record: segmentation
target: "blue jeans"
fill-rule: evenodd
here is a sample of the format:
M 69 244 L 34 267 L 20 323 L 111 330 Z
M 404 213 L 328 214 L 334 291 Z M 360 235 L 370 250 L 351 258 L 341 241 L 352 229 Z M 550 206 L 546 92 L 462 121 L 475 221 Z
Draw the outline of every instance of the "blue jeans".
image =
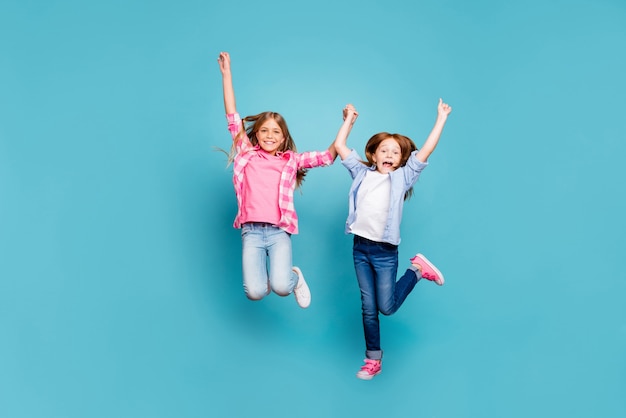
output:
M 241 227 L 242 243 L 242 259 L 243 285 L 246 296 L 252 300 L 260 300 L 272 291 L 281 296 L 287 296 L 292 292 L 298 281 L 298 275 L 292 271 L 292 257 L 291 236 L 283 230 L 271 224 L 263 223 L 246 223 Z
M 366 344 L 366 358 L 377 360 L 382 359 L 382 352 L 380 344 L 379 312 L 385 315 L 391 315 L 397 311 L 422 276 L 412 265 L 396 283 L 398 263 L 398 246 L 386 243 L 373 241 L 354 235 L 353 256 L 356 274 L 361 293 L 363 326 Z

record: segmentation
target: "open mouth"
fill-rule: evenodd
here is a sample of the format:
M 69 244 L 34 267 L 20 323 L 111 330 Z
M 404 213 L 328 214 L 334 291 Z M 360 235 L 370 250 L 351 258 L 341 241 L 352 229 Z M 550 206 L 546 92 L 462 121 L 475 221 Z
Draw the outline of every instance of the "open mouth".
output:
M 393 166 L 393 164 L 391 162 L 385 161 L 382 163 L 382 167 L 388 168 L 392 168 Z

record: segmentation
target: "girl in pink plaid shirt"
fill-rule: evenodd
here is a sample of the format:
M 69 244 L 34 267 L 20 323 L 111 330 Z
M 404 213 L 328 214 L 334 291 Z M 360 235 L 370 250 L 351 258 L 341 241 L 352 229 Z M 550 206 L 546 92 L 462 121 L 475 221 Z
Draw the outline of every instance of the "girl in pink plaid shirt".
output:
M 233 141 L 229 159 L 233 164 L 233 180 L 238 206 L 238 210 L 233 227 L 241 228 L 243 285 L 246 296 L 252 300 L 260 300 L 272 291 L 281 296 L 286 296 L 293 293 L 300 307 L 305 308 L 310 305 L 311 297 L 309 288 L 300 269 L 292 264 L 291 234 L 298 234 L 298 220 L 293 201 L 293 190 L 300 185 L 308 168 L 332 165 L 337 154 L 333 143 L 327 150 L 298 153 L 284 118 L 276 112 L 265 112 L 241 119 L 236 109 L 229 54 L 223 51 L 219 56 L 218 61 L 222 75 L 224 103 L 228 125 Z M 352 126 L 352 120 L 344 120 L 342 129 L 349 132 Z

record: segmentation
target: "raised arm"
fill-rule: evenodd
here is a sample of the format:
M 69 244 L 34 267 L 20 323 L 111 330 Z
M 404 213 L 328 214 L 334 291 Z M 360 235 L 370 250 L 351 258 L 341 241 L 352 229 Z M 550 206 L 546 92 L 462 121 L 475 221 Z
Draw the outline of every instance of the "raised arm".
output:
M 333 145 L 337 153 L 343 161 L 351 152 L 351 149 L 347 147 L 346 142 L 351 130 L 354 123 L 358 117 L 358 113 L 352 104 L 348 104 L 343 110 L 343 117 L 344 121 L 338 132 L 335 140 Z
M 236 104 L 233 86 L 231 69 L 230 64 L 230 57 L 228 52 L 221 52 L 219 56 L 218 61 L 222 75 L 223 89 L 224 102 L 224 106 L 226 114 L 232 114 L 236 113 Z
M 448 104 L 444 103 L 440 97 L 438 107 L 438 112 L 435 124 L 431 132 L 421 148 L 416 155 L 417 159 L 422 162 L 427 162 L 428 157 L 432 154 L 438 143 L 448 116 L 451 113 L 452 109 Z

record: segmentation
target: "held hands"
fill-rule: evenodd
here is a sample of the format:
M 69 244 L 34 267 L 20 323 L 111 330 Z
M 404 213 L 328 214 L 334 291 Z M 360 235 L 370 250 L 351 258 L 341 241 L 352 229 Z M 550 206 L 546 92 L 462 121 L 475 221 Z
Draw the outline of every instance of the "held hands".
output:
M 352 104 L 348 104 L 344 107 L 343 112 L 343 121 L 348 120 L 352 126 L 358 117 L 358 113 L 355 108 Z
M 438 107 L 438 116 L 447 118 L 447 116 L 451 113 L 452 109 L 452 107 L 442 101 L 441 97 L 439 100 Z
M 220 70 L 223 75 L 226 74 L 230 73 L 231 69 L 230 68 L 230 56 L 228 52 L 220 52 L 220 54 L 218 58 L 218 62 L 220 67 Z

